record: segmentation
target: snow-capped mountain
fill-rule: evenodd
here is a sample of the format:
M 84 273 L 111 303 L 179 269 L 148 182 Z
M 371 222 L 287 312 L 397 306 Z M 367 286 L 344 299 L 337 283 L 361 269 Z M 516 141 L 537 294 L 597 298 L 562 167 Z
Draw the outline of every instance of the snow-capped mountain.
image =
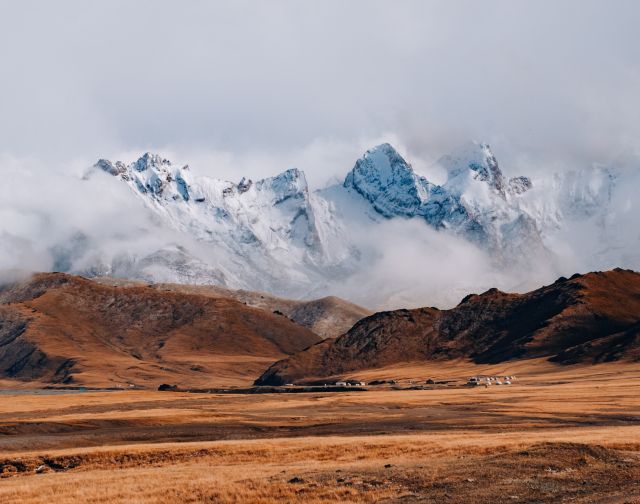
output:
M 545 249 L 535 223 L 527 213 L 519 208 L 515 200 L 533 186 L 527 177 L 518 177 L 506 181 L 490 148 L 485 144 L 468 144 L 453 154 L 442 157 L 437 163 L 447 171 L 447 181 L 442 185 L 436 185 L 415 173 L 410 165 L 388 144 L 383 144 L 368 151 L 356 164 L 345 180 L 344 187 L 361 195 L 380 213 L 386 217 L 423 218 L 432 228 L 451 231 L 500 256 L 502 260 L 508 262 L 535 254 L 543 253 Z
M 410 164 L 388 143 L 369 149 L 346 175 L 343 182 L 320 190 L 310 190 L 303 172 L 294 168 L 273 177 L 255 181 L 243 178 L 237 183 L 199 176 L 187 166 L 177 166 L 157 155 L 147 153 L 131 164 L 100 159 L 89 174 L 101 171 L 121 180 L 152 214 L 158 226 L 192 238 L 198 247 L 172 242 L 145 256 L 126 254 L 96 272 L 161 281 L 222 284 L 230 287 L 263 290 L 294 297 L 311 296 L 335 291 L 336 282 L 361 278 L 383 252 L 374 244 L 386 242 L 388 229 L 412 222 L 416 231 L 459 239 L 486 253 L 497 270 L 508 268 L 524 270 L 536 262 L 553 266 L 557 234 L 572 223 L 598 219 L 599 225 L 605 227 L 616 179 L 612 171 L 596 168 L 579 173 L 571 172 L 534 181 L 524 175 L 506 178 L 488 144 L 470 143 L 437 161 L 446 174 L 445 182 L 437 185 L 414 171 Z
M 155 215 L 161 224 L 194 237 L 199 241 L 211 245 L 210 264 L 215 268 L 207 272 L 201 261 L 191 257 L 185 248 L 159 250 L 153 258 L 146 257 L 139 260 L 141 271 L 136 274 L 136 265 L 127 265 L 128 274 L 155 280 L 167 280 L 167 274 L 174 281 L 194 281 L 192 273 L 185 277 L 170 265 L 175 260 L 184 272 L 195 266 L 200 272 L 199 283 L 216 283 L 236 287 L 260 289 L 299 295 L 308 291 L 311 282 L 320 283 L 327 272 L 342 268 L 351 255 L 326 201 L 309 191 L 304 173 L 294 167 L 276 176 L 256 181 L 244 178 L 236 183 L 194 175 L 188 166 L 177 167 L 158 155 L 147 153 L 130 165 L 101 159 L 94 167 L 118 178 L 127 185 Z M 164 274 L 154 270 L 153 266 L 163 263 Z

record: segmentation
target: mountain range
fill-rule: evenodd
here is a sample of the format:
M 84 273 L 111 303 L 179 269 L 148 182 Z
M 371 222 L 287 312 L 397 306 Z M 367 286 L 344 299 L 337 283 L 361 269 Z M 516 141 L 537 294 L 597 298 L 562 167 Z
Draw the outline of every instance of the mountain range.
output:
M 634 267 L 640 260 L 639 233 L 629 233 L 624 206 L 628 199 L 623 190 L 628 181 L 613 169 L 594 166 L 578 172 L 567 171 L 535 179 L 524 175 L 506 176 L 488 144 L 471 142 L 435 163 L 446 175 L 444 182 L 437 184 L 420 175 L 390 144 L 382 144 L 367 151 L 346 175 L 343 182 L 312 191 L 303 172 L 294 168 L 273 177 L 255 181 L 244 178 L 237 183 L 196 175 L 189 166 L 177 166 L 157 154 L 147 153 L 132 163 L 100 159 L 85 176 L 88 180 L 105 174 L 126 185 L 151 218 L 154 226 L 139 233 L 161 237 L 163 230 L 189 238 L 188 242 L 173 238 L 150 251 L 131 253 L 129 243 L 123 243 L 121 252 L 107 257 L 91 249 L 91 241 L 81 234 L 55 248 L 55 269 L 90 276 L 111 276 L 161 282 L 214 285 L 252 291 L 264 291 L 290 298 L 314 298 L 336 293 L 370 306 L 413 305 L 421 301 L 414 295 L 401 295 L 408 288 L 388 276 L 372 284 L 388 251 L 406 246 L 404 239 L 429 237 L 416 248 L 437 249 L 439 243 L 465 244 L 498 272 L 512 274 L 500 287 L 523 291 L 565 271 L 562 259 L 573 244 L 572 231 L 579 229 L 594 242 L 569 254 L 571 269 L 622 266 Z M 481 280 L 470 276 L 440 294 L 432 291 L 430 301 L 445 306 L 469 290 L 495 281 L 496 274 Z M 418 257 L 415 272 L 438 265 L 421 263 Z M 399 292 L 400 300 L 389 301 Z
M 640 273 L 619 269 L 558 278 L 554 283 L 524 294 L 507 293 L 494 289 L 465 296 L 455 308 L 445 310 L 429 307 L 372 313 L 335 297 L 305 302 L 288 300 L 257 292 L 231 291 L 219 287 L 149 283 L 109 278 L 89 279 L 62 273 L 42 273 L 0 284 L 0 380 L 12 387 L 68 386 L 157 388 L 161 383 L 200 388 L 297 383 L 320 383 L 366 371 L 405 365 L 456 362 L 482 365 L 543 359 L 562 365 L 640 360 Z

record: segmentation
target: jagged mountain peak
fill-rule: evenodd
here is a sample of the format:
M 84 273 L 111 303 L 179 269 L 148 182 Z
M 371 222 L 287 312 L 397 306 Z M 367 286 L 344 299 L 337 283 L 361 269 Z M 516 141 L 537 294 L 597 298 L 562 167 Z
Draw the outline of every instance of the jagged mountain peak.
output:
M 156 199 L 179 200 L 188 201 L 192 198 L 189 193 L 190 176 L 188 166 L 181 168 L 174 167 L 170 161 L 157 154 L 146 152 L 140 158 L 128 165 L 120 161 L 113 162 L 102 158 L 94 165 L 95 169 L 101 170 L 111 175 L 116 176 L 134 187 L 140 193 Z
M 116 176 L 126 172 L 127 168 L 125 164 L 119 161 L 117 161 L 114 163 L 109 160 L 105 159 L 100 159 L 95 163 L 94 167 L 112 175 Z
M 462 145 L 451 153 L 441 157 L 437 164 L 446 169 L 448 175 L 447 186 L 460 192 L 464 190 L 471 180 L 484 182 L 501 195 L 505 197 L 506 182 L 496 158 L 488 144 L 474 141 Z
M 390 162 L 396 161 L 400 161 L 410 166 L 392 145 L 388 142 L 384 142 L 371 148 L 367 150 L 363 156 L 364 158 L 368 158 L 378 156 L 384 156 L 389 159 Z
M 423 218 L 432 228 L 448 231 L 461 236 L 503 257 L 503 249 L 508 249 L 509 255 L 515 257 L 524 256 L 525 247 L 539 252 L 544 249 L 540 236 L 532 219 L 511 199 L 531 188 L 531 181 L 523 176 L 506 181 L 495 157 L 487 143 L 470 142 L 440 159 L 440 164 L 447 170 L 448 178 L 444 185 L 436 185 L 416 173 L 391 145 L 383 144 L 367 151 L 357 162 L 345 180 L 344 187 L 363 196 L 378 213 L 385 217 Z
M 296 168 L 291 168 L 273 177 L 267 178 L 257 182 L 255 186 L 259 189 L 263 189 L 267 188 L 286 195 L 290 195 L 298 193 L 308 193 L 308 184 L 304 172 Z
M 410 164 L 387 142 L 368 150 L 361 158 L 356 161 L 355 165 L 344 180 L 343 186 L 349 190 L 355 191 L 369 201 L 378 212 L 386 217 L 402 216 L 413 217 L 418 209 L 426 200 L 433 185 L 424 178 L 415 173 Z
M 170 161 L 157 154 L 146 152 L 132 165 L 134 169 L 140 172 L 151 169 L 167 168 L 172 166 Z
M 459 146 L 451 152 L 442 156 L 439 161 L 440 165 L 447 169 L 448 172 L 456 172 L 462 169 L 470 169 L 476 172 L 483 177 L 488 178 L 495 172 L 502 175 L 493 151 L 488 143 L 474 141 L 470 141 Z
M 351 172 L 347 176 L 358 174 L 377 179 L 382 186 L 387 186 L 414 174 L 412 167 L 389 143 L 383 143 L 368 150 L 356 163 Z
M 120 161 L 112 161 L 105 159 L 100 159 L 94 164 L 94 168 L 119 177 L 134 186 L 141 193 L 159 196 L 165 193 L 167 185 L 174 185 L 174 188 L 185 201 L 190 201 L 189 192 L 193 183 L 200 189 L 204 186 L 223 186 L 222 196 L 228 196 L 232 194 L 241 195 L 248 192 L 258 192 L 273 191 L 278 197 L 284 197 L 300 194 L 307 195 L 309 190 L 304 172 L 296 168 L 290 168 L 275 176 L 262 179 L 255 182 L 251 179 L 244 177 L 236 184 L 231 182 L 205 177 L 199 177 L 192 175 L 188 164 L 180 168 L 173 165 L 171 161 L 157 154 L 146 152 L 135 161 L 128 165 Z M 199 197 L 198 202 L 205 201 Z

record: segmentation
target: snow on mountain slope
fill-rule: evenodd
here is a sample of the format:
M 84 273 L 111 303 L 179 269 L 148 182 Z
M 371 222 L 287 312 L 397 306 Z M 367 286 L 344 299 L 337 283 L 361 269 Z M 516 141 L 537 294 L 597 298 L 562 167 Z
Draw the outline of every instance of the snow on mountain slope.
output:
M 100 160 L 95 166 L 122 179 L 152 208 L 177 229 L 189 232 L 204 241 L 214 241 L 222 234 L 229 234 L 233 239 L 232 244 L 240 246 L 259 240 L 270 250 L 277 249 L 285 241 L 293 245 L 295 250 L 313 255 L 319 245 L 310 207 L 308 187 L 303 173 L 296 169 L 288 170 L 277 176 L 254 183 L 243 178 L 238 184 L 214 179 L 193 177 L 188 166 L 175 167 L 167 160 L 157 155 L 147 153 L 128 167 L 119 162 L 114 164 L 106 160 Z
M 447 172 L 447 181 L 441 186 L 432 183 L 415 173 L 410 165 L 387 143 L 368 151 L 356 164 L 345 180 L 344 187 L 361 195 L 384 217 L 422 217 L 432 228 L 449 230 L 498 255 L 506 263 L 535 256 L 539 257 L 546 252 L 536 225 L 530 215 L 513 203 L 532 184 L 525 176 L 512 183 L 506 182 L 495 158 L 488 145 L 471 143 L 452 154 L 445 156 L 438 162 Z
M 193 175 L 188 166 L 177 167 L 158 155 L 147 153 L 129 166 L 121 162 L 98 161 L 95 167 L 121 179 L 165 225 L 213 246 L 215 250 L 215 262 L 222 273 L 213 276 L 206 273 L 201 280 L 176 270 L 177 276 L 167 277 L 166 273 L 147 279 L 166 281 L 186 281 L 198 283 L 215 283 L 238 288 L 259 289 L 300 296 L 310 290 L 310 286 L 323 283 L 325 274 L 329 271 L 340 269 L 350 256 L 339 223 L 334 222 L 334 217 L 326 202 L 310 192 L 303 171 L 293 168 L 273 177 L 254 182 L 245 178 L 236 183 Z M 174 260 L 186 266 L 200 263 L 183 249 L 173 250 L 159 250 L 159 256 L 165 263 Z M 134 277 L 136 271 L 129 271 Z
M 370 202 L 375 209 L 385 217 L 412 217 L 423 214 L 423 206 L 429 199 L 434 186 L 423 177 L 418 176 L 407 162 L 388 144 L 382 144 L 370 150 L 360 159 L 356 162 L 355 166 L 347 176 L 343 184 L 345 188 L 352 189 Z
M 615 266 L 634 267 L 637 256 L 628 253 L 628 247 L 636 247 L 640 232 L 621 240 L 615 237 L 626 234 L 614 224 L 629 213 L 616 197 L 617 177 L 611 169 L 593 168 L 530 180 L 526 175 L 506 178 L 488 144 L 470 143 L 437 161 L 447 175 L 445 183 L 435 184 L 414 171 L 410 164 L 388 143 L 369 149 L 355 164 L 342 183 L 311 192 L 303 172 L 294 168 L 256 182 L 245 178 L 236 183 L 196 175 L 188 166 L 178 166 L 150 152 L 131 164 L 99 160 L 92 169 L 110 174 L 126 184 L 162 226 L 194 240 L 190 246 L 176 240 L 143 257 L 125 253 L 110 264 L 88 267 L 84 272 L 141 278 L 155 281 L 212 284 L 269 292 L 290 297 L 312 297 L 335 293 L 372 306 L 384 306 L 387 300 L 413 290 L 400 275 L 380 275 L 380 269 L 395 270 L 405 265 L 397 263 L 389 265 L 389 259 L 411 239 L 422 247 L 431 265 L 414 258 L 405 275 L 416 283 L 436 285 L 438 261 L 459 260 L 460 254 L 446 250 L 465 242 L 475 252 L 465 253 L 477 262 L 490 264 L 492 275 L 475 275 L 470 265 L 469 280 L 455 279 L 451 292 L 467 291 L 504 275 L 501 288 L 527 289 L 564 271 L 560 255 L 571 257 L 574 271 L 577 263 L 592 269 L 612 255 L 624 262 Z M 573 230 L 587 226 L 594 242 L 576 251 Z M 608 236 L 614 248 L 603 247 L 597 242 Z M 433 301 L 451 305 L 455 298 Z
M 640 203 L 637 196 L 637 189 L 640 185 L 640 171 L 634 167 L 614 168 L 596 165 L 585 169 L 555 175 L 546 185 L 555 196 L 549 199 L 554 203 L 543 205 L 533 199 L 524 201 L 529 208 L 535 207 L 546 240 L 558 253 L 562 253 L 562 247 L 570 246 L 572 258 L 582 270 L 595 269 L 608 269 L 619 266 L 636 269 L 640 268 Z M 552 221 L 548 216 L 556 216 Z

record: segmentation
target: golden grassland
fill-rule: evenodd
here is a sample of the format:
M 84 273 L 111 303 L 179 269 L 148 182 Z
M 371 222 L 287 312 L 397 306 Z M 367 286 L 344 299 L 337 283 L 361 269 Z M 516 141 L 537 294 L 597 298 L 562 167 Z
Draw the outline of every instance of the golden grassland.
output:
M 458 362 L 445 365 L 412 365 L 360 373 L 359 378 L 395 378 L 404 386 L 426 377 L 460 380 L 471 374 L 518 374 L 518 380 L 511 386 L 483 388 L 436 387 L 432 390 L 394 390 L 383 387 L 364 392 L 299 394 L 219 395 L 140 391 L 71 393 L 59 395 L 0 394 L 0 503 L 126 502 L 131 503 L 216 502 L 229 503 L 260 502 L 592 502 L 609 503 L 640 502 L 640 366 L 632 364 L 563 367 L 532 361 L 501 366 L 480 367 Z

